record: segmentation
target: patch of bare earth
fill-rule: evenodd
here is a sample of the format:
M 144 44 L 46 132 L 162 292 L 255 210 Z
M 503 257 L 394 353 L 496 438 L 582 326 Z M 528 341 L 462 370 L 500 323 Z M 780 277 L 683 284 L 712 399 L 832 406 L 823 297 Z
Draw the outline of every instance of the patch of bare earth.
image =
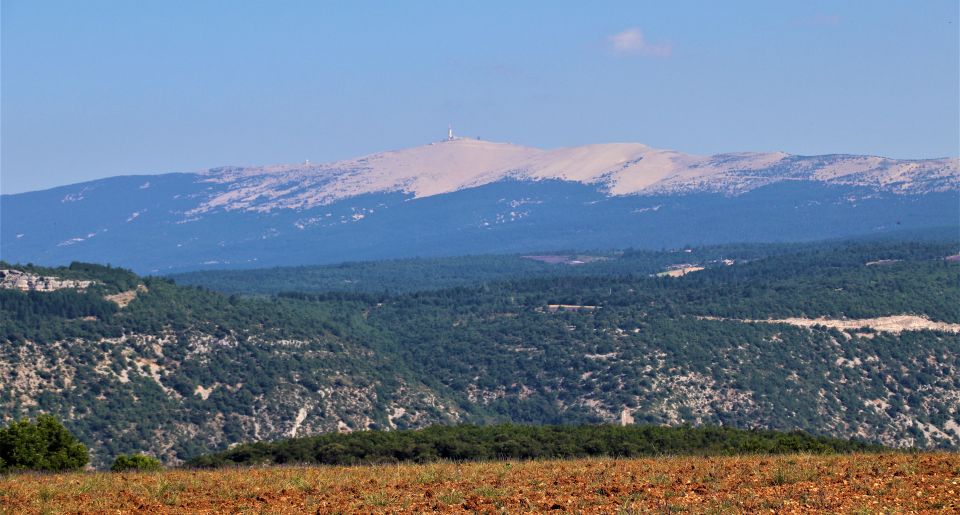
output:
M 898 334 L 904 331 L 931 330 L 952 333 L 960 333 L 960 324 L 934 321 L 922 316 L 912 315 L 897 315 L 891 316 L 861 319 L 840 319 L 818 318 L 814 319 L 804 318 L 762 319 L 732 319 L 717 317 L 697 317 L 706 320 L 727 320 L 751 323 L 787 324 L 802 327 L 810 328 L 820 326 L 843 330 L 855 330 L 866 327 L 875 331 Z
M 599 308 L 599 306 L 591 305 L 579 305 L 557 304 L 547 304 L 547 310 L 552 313 L 552 312 L 563 311 L 591 311 L 595 310 Z
M 701 266 L 684 266 L 686 267 L 674 268 L 657 274 L 658 277 L 661 277 L 665 276 L 670 277 L 682 277 L 690 273 L 700 271 L 705 269 Z
M 141 284 L 134 289 L 121 292 L 111 295 L 104 296 L 104 299 L 108 301 L 113 302 L 121 308 L 124 308 L 137 298 L 138 293 L 146 293 L 148 290 L 145 285 Z

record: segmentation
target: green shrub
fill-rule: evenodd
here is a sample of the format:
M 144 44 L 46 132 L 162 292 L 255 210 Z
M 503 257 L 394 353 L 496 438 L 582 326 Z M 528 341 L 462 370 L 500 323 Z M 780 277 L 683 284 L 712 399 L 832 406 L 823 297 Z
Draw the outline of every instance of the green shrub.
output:
M 160 461 L 153 457 L 140 454 L 133 454 L 131 455 L 118 455 L 111 467 L 111 471 L 117 472 L 133 470 L 138 471 L 155 471 L 163 469 Z
M 0 430 L 0 472 L 16 470 L 61 471 L 79 469 L 89 463 L 88 449 L 81 443 L 52 415 L 39 415 L 34 423 L 28 420 L 15 421 Z

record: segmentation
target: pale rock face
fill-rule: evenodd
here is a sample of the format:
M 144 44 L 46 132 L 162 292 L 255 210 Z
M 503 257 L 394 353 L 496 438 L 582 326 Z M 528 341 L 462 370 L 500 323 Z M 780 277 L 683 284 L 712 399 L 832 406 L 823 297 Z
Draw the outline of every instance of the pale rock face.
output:
M 205 181 L 223 184 L 228 187 L 204 200 L 192 213 L 226 210 L 268 211 L 283 208 L 306 209 L 369 193 L 400 192 L 418 198 L 442 194 L 510 179 L 529 180 L 561 180 L 598 185 L 610 195 L 632 195 L 707 192 L 735 195 L 781 181 L 810 181 L 881 188 L 900 193 L 917 193 L 960 189 L 960 166 L 957 159 L 897 160 L 872 156 L 835 155 L 825 156 L 795 156 L 781 152 L 759 153 L 736 153 L 700 156 L 659 149 L 636 143 L 612 143 L 546 150 L 511 144 L 462 138 L 326 164 L 283 165 L 216 168 L 202 173 Z
M 349 169 L 367 169 L 366 173 L 345 178 L 342 182 L 340 192 L 349 195 L 355 191 L 371 192 L 400 190 L 413 193 L 420 198 L 455 191 L 468 186 L 488 183 L 492 172 L 495 181 L 520 164 L 544 152 L 538 149 L 510 144 L 463 139 L 395 151 L 382 153 L 349 161 L 334 163 L 335 167 Z
M 32 291 L 49 292 L 61 289 L 76 289 L 81 290 L 85 289 L 94 283 L 94 281 L 65 279 L 49 276 L 42 276 L 25 272 L 19 270 L 5 269 L 0 271 L 0 288 L 7 289 L 16 289 L 22 291 Z

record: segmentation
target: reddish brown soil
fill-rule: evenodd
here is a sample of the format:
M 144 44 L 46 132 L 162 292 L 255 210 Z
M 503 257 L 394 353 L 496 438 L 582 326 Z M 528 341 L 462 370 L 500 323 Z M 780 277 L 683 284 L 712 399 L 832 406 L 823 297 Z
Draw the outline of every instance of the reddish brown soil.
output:
M 686 512 L 695 513 L 960 513 L 960 455 L 953 453 L 891 454 L 872 455 L 633 459 L 629 460 L 597 459 L 531 462 L 450 463 L 357 467 L 280 467 L 207 471 L 175 470 L 156 473 L 82 473 L 47 475 L 13 475 L 0 478 L 0 512 L 197 513 L 341 513 L 473 512 L 490 513 L 559 512 L 584 513 Z

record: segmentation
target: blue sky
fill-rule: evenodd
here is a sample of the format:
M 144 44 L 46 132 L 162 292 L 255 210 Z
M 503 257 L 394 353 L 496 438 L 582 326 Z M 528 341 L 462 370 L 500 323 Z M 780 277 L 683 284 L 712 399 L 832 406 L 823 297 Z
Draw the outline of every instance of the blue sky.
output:
M 861 153 L 910 158 L 960 155 L 960 17 L 956 0 L 915 2 L 497 2 L 97 1 L 2 0 L 2 122 L 0 191 L 14 193 L 119 174 L 191 171 L 219 165 L 332 160 L 424 143 L 444 137 L 448 121 L 461 134 L 548 148 L 601 142 L 632 141 L 693 153 L 782 150 L 796 154 Z

